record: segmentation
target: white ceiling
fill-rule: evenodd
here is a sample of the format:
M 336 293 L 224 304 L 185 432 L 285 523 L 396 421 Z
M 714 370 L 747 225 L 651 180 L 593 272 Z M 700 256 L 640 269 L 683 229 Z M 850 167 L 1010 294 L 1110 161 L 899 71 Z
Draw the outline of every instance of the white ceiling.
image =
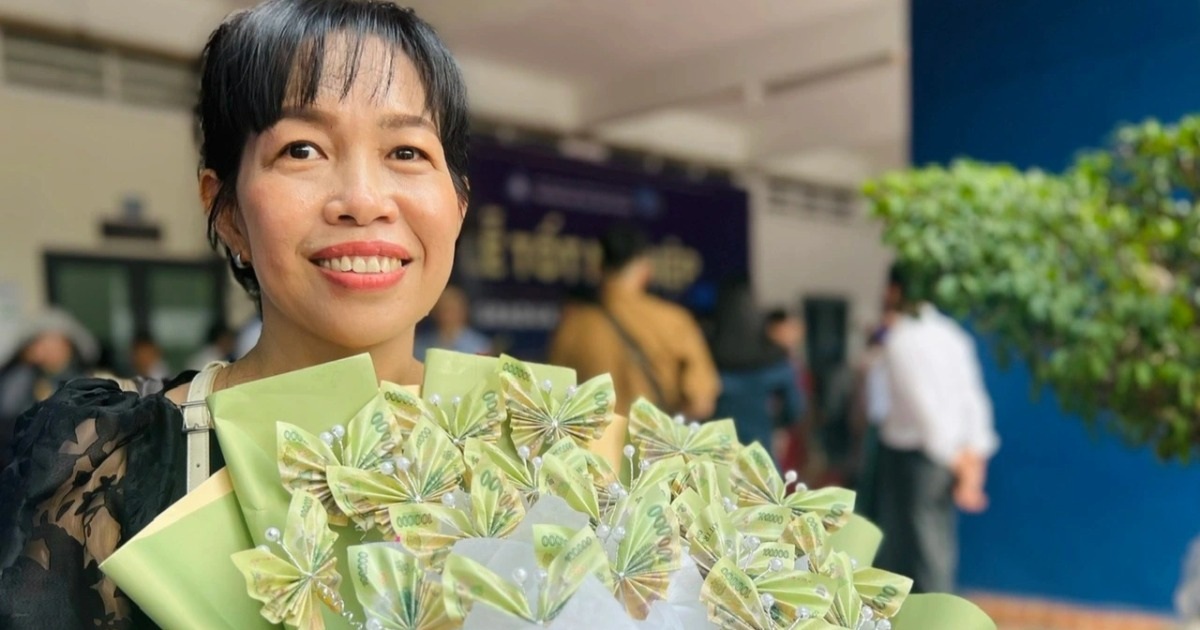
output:
M 847 183 L 905 162 L 908 142 L 907 3 L 903 0 L 518 0 L 408 0 L 408 4 L 436 26 L 458 56 L 468 82 L 475 112 L 487 118 L 581 135 L 603 142 L 726 166 Z M 180 55 L 194 55 L 224 14 L 253 0 L 0 0 L 0 18 L 64 29 Z

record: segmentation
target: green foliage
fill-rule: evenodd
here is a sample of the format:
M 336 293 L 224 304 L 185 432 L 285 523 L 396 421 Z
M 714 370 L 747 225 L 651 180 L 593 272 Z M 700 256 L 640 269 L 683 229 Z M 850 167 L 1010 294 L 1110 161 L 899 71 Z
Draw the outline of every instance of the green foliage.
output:
M 1167 127 L 1153 121 L 1118 129 L 1111 149 L 1084 154 L 1062 175 L 966 161 L 896 173 L 866 184 L 865 193 L 885 227 L 884 238 L 916 278 L 916 290 L 942 308 L 972 321 L 978 330 L 993 334 L 1003 358 L 1025 360 L 1039 383 L 1053 387 L 1066 410 L 1119 432 L 1135 444 L 1153 445 L 1162 458 L 1188 460 L 1200 445 L 1200 249 L 1200 115 Z

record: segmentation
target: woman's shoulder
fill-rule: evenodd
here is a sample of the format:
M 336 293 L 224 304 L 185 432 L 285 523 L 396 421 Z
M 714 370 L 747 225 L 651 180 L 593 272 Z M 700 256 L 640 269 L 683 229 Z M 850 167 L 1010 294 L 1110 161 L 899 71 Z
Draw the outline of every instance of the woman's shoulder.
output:
M 146 382 L 124 383 L 104 378 L 82 378 L 69 381 L 49 398 L 29 409 L 17 422 L 12 461 L 0 474 L 0 560 L 0 598 L 10 602 L 0 606 L 0 627 L 16 616 L 44 614 L 56 602 L 72 602 L 81 618 L 95 619 L 121 615 L 128 606 L 105 594 L 109 587 L 97 565 L 184 492 L 182 415 L 177 405 L 164 396 L 164 385 Z

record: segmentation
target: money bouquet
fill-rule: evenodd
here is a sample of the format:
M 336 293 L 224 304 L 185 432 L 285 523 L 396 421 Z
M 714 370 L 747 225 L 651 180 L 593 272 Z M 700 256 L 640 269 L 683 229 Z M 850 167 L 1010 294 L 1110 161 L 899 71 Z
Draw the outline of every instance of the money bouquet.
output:
M 731 420 L 685 424 L 644 400 L 633 403 L 628 416 L 627 441 L 606 453 L 596 447 L 606 430 L 625 438 L 624 418 L 615 417 L 612 381 L 605 375 L 577 385 L 572 371 L 503 357 L 497 359 L 431 351 L 421 390 L 377 382 L 368 356 L 341 361 L 219 392 L 210 400 L 227 469 L 164 514 L 101 567 L 163 627 L 340 627 L 368 630 L 529 629 L 629 629 L 957 630 L 995 628 L 975 606 L 948 595 L 909 595 L 912 580 L 869 566 L 881 536 L 877 529 L 853 513 L 854 493 L 838 488 L 808 489 L 792 471 L 781 475 L 761 444 L 740 445 Z

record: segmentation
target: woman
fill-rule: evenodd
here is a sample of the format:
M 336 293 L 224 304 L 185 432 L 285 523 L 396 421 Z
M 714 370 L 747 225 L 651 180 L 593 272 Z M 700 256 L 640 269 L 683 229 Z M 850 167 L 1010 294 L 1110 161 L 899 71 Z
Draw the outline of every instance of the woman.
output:
M 790 426 L 798 420 L 803 410 L 803 398 L 798 387 L 795 369 L 789 360 L 786 350 L 771 341 L 766 335 L 763 318 L 756 306 L 748 281 L 742 277 L 723 283 L 719 290 L 713 326 L 712 352 L 721 378 L 721 394 L 717 401 L 715 418 L 735 418 L 739 441 L 747 445 L 757 441 L 778 460 L 780 454 L 775 452 L 775 430 Z
M 210 240 L 228 254 L 235 278 L 260 302 L 263 324 L 260 342 L 241 360 L 181 376 L 154 394 L 125 393 L 109 380 L 78 380 L 29 412 L 25 430 L 16 437 L 15 460 L 0 479 L 0 628 L 113 628 L 154 627 L 98 570 L 98 564 L 186 492 L 182 403 L 202 401 L 209 392 L 368 351 L 381 380 L 419 384 L 423 367 L 412 354 L 414 326 L 430 310 L 448 279 L 467 200 L 467 115 L 464 86 L 458 68 L 431 28 L 411 12 L 386 2 L 346 0 L 272 0 L 230 18 L 214 32 L 204 52 L 198 115 L 201 133 L 200 194 L 207 210 Z M 222 465 L 215 439 L 210 440 L 212 469 Z M 190 425 L 207 410 L 186 405 Z

